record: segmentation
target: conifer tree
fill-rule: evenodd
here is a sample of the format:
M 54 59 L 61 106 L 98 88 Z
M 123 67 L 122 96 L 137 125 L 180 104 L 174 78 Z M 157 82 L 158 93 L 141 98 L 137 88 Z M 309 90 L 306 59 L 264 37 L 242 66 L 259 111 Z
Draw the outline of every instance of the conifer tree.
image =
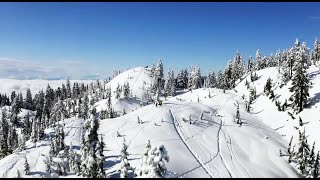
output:
M 25 159 L 24 167 L 25 169 L 25 175 L 29 175 L 30 171 L 29 163 L 28 162 L 26 157 L 24 157 Z
M 101 161 L 97 155 L 98 154 L 100 150 L 98 147 L 100 143 L 99 142 L 97 131 L 99 127 L 99 122 L 97 113 L 95 108 L 93 108 L 91 112 L 91 117 L 85 121 L 84 126 L 85 132 L 81 145 L 81 157 L 82 161 L 81 166 L 81 175 L 85 177 L 92 178 L 104 177 L 104 174 L 100 174 L 102 173 L 99 164 L 100 160 Z
M 32 96 L 31 91 L 28 87 L 26 94 L 25 108 L 29 110 L 34 110 L 34 106 Z
M 120 89 L 120 85 L 119 82 L 115 91 L 116 95 L 115 98 L 118 99 L 120 98 L 121 90 Z
M 259 50 L 259 48 L 256 52 L 255 66 L 255 70 L 260 70 L 261 68 L 261 63 L 262 65 L 261 59 L 261 55 Z
M 123 94 L 125 98 L 128 98 L 130 94 L 130 87 L 128 82 L 126 82 L 123 87 L 124 89 L 123 90 Z
M 237 104 L 237 108 L 236 115 L 235 119 L 237 124 L 241 125 L 242 123 L 240 118 L 239 105 L 240 104 Z
M 21 107 L 19 106 L 18 97 L 17 95 L 13 100 L 12 105 L 11 103 L 11 107 L 10 122 L 13 123 L 14 125 L 18 125 L 18 115 L 21 111 Z
M 72 94 L 71 93 L 71 87 L 69 77 L 68 78 L 66 84 L 66 88 L 67 98 L 71 98 Z
M 314 160 L 313 165 L 309 172 L 309 176 L 313 178 L 319 178 L 319 162 L 320 158 L 319 155 L 319 151 L 318 151 L 315 161 Z
M 309 96 L 309 89 L 311 86 L 309 80 L 306 75 L 306 63 L 308 60 L 308 53 L 305 42 L 304 44 L 303 42 L 302 48 L 298 49 L 295 55 L 296 59 L 294 69 L 295 72 L 292 81 L 292 86 L 289 88 L 290 92 L 294 92 L 293 93 L 289 100 L 293 101 L 292 102 L 292 108 L 298 113 L 302 111 L 306 103 L 307 99 Z
M 128 178 L 128 172 L 129 170 L 133 170 L 132 166 L 131 168 L 129 161 L 128 163 L 128 157 L 129 153 L 127 151 L 128 146 L 126 145 L 125 140 L 125 138 L 122 145 L 122 147 L 120 157 L 121 165 L 120 169 L 117 171 L 120 172 L 120 177 L 123 178 Z
M 111 97 L 109 97 L 107 103 L 108 118 L 114 118 L 115 117 L 114 114 L 113 107 L 112 109 Z
M 264 93 L 267 95 L 265 96 L 269 96 L 270 92 L 271 92 L 272 84 L 272 82 L 270 76 L 267 80 L 266 84 L 264 88 Z

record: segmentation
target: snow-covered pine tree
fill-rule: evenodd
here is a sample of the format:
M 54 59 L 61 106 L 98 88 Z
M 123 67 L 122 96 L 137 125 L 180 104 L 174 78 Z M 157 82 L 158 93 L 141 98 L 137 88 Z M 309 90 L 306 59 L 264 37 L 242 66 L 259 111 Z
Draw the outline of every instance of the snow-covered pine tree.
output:
M 155 74 L 157 79 L 156 80 L 157 88 L 158 86 L 161 90 L 161 84 L 163 77 L 163 66 L 162 61 L 160 58 L 159 60 L 155 70 Z
M 294 153 L 294 157 L 297 161 L 297 164 L 299 171 L 300 174 L 305 175 L 307 171 L 308 161 L 307 162 L 310 152 L 310 148 L 307 142 L 307 140 L 305 134 L 305 129 L 301 134 L 300 128 L 299 130 L 299 136 L 298 149 L 296 153 Z
M 267 62 L 270 60 L 264 55 L 261 61 L 260 65 L 260 69 L 263 69 L 267 67 Z
M 231 59 L 228 62 L 228 63 L 225 69 L 224 68 L 223 77 L 223 81 L 222 86 L 221 88 L 225 90 L 225 89 L 229 89 L 234 86 L 233 77 L 233 73 L 232 75 L 233 69 L 232 71 L 233 67 L 233 63 Z
M 169 162 L 169 157 L 166 150 L 164 146 L 162 145 L 151 147 L 150 140 L 148 140 L 142 160 L 142 164 L 141 164 L 140 168 L 137 169 L 135 173 L 138 177 L 148 177 L 153 178 L 158 177 L 165 177 L 166 172 L 165 161 Z
M 150 77 L 154 77 L 155 75 L 155 64 L 153 62 L 152 68 L 150 70 Z
M 250 86 L 250 93 L 249 98 L 249 102 L 253 102 L 256 98 L 256 89 L 253 85 L 251 88 Z
M 253 70 L 254 66 L 254 64 L 252 56 L 250 55 L 248 59 L 247 72 L 249 72 Z
M 315 150 L 315 142 L 314 142 L 309 155 L 308 157 L 307 164 L 307 168 L 308 170 L 306 171 L 310 171 L 312 168 L 314 164 L 314 162 L 316 159 L 315 155 L 316 157 Z
M 289 59 L 287 50 L 285 50 L 284 52 L 283 50 L 282 61 L 280 68 L 280 77 L 281 81 L 280 88 L 284 85 L 288 83 L 287 82 L 291 79 L 290 72 Z
M 187 89 L 188 85 L 187 87 L 188 83 L 188 71 L 189 70 L 185 69 L 183 74 L 184 80 L 184 89 Z
M 71 87 L 69 77 L 68 78 L 66 84 L 66 94 L 67 92 L 66 96 L 67 94 L 67 98 L 71 98 L 72 94 L 71 95 L 72 91 L 71 93 Z
M 24 157 L 25 161 L 24 165 L 25 175 L 29 175 L 30 171 L 30 167 L 26 157 Z
M 276 65 L 278 68 L 278 73 L 280 73 L 281 63 L 282 65 L 281 56 L 280 49 L 279 49 L 276 54 L 275 57 L 275 61 Z
M 4 108 L 2 108 L 2 112 L 1 123 L 0 128 L 1 126 L 0 133 L 0 158 L 2 158 L 6 156 L 10 153 L 8 149 L 7 138 L 8 140 L 8 131 L 9 127 L 7 119 L 6 109 Z
M 126 82 L 123 86 L 123 94 L 125 98 L 128 98 L 130 94 L 130 86 L 128 82 Z
M 185 76 L 183 68 L 177 75 L 177 82 L 176 87 L 180 89 L 185 89 L 186 88 L 186 84 L 184 74 Z
M 103 155 L 105 145 L 103 139 L 102 134 L 99 142 L 98 142 L 96 150 L 96 154 L 98 161 L 98 174 L 97 178 L 105 178 L 104 166 L 105 158 L 104 153 Z
M 266 66 L 271 67 L 273 67 L 277 66 L 277 60 L 276 62 L 274 55 L 273 57 L 273 53 L 271 53 L 269 57 L 268 65 Z
M 319 159 L 320 161 L 319 151 L 318 151 L 315 161 L 314 160 L 313 165 L 309 172 L 309 176 L 307 177 L 315 178 L 319 178 Z
M 288 161 L 290 163 L 291 163 L 294 151 L 293 153 L 293 151 L 292 146 L 291 148 L 292 144 L 293 136 L 292 136 L 289 143 L 287 150 L 288 156 L 289 154 Z
M 11 123 L 17 126 L 18 124 L 18 115 L 21 111 L 21 107 L 19 105 L 18 100 L 18 96 L 16 96 L 13 100 L 13 102 L 11 104 L 11 108 L 10 121 Z
M 306 103 L 309 96 L 309 89 L 311 86 L 309 80 L 306 75 L 306 61 L 307 63 L 309 57 L 308 55 L 308 51 L 304 42 L 301 47 L 296 51 L 295 58 L 294 75 L 292 81 L 292 86 L 289 88 L 290 92 L 294 92 L 293 93 L 289 100 L 293 101 L 292 102 L 292 108 L 298 113 L 302 111 Z
M 120 161 L 121 166 L 118 170 L 119 174 L 120 172 L 120 177 L 123 178 L 128 178 L 128 172 L 129 170 L 133 170 L 132 166 L 131 168 L 129 161 L 128 163 L 128 157 L 129 153 L 127 151 L 128 146 L 127 145 L 125 141 L 125 139 L 124 139 L 121 150 L 120 159 L 121 163 Z
M 264 93 L 267 95 L 265 96 L 269 96 L 269 95 L 271 91 L 272 85 L 272 81 L 270 77 L 267 79 L 267 80 L 266 84 L 264 88 Z
M 190 74 L 189 72 L 188 86 L 189 90 L 197 89 L 201 87 L 201 74 L 200 69 L 199 67 L 193 66 L 191 69 Z
M 111 87 L 109 85 L 106 89 L 106 98 L 111 97 Z
M 82 104 L 83 118 L 86 120 L 87 119 L 89 114 L 88 115 L 89 111 L 88 113 L 89 109 L 89 100 L 88 95 L 89 94 L 85 93 L 84 98 L 84 102 Z
M 206 79 L 206 87 L 208 88 L 212 88 L 216 87 L 217 83 L 216 80 L 217 82 L 215 75 L 215 74 L 213 71 L 212 74 L 210 70 Z
M 28 88 L 26 94 L 25 106 L 24 107 L 29 110 L 34 110 L 34 106 L 31 92 L 30 88 Z
M 169 68 L 167 75 L 167 77 L 165 81 L 164 88 L 164 96 L 166 97 L 170 95 L 172 82 L 171 83 L 172 79 L 172 76 L 171 71 Z
M 231 79 L 232 81 L 231 86 L 232 88 L 235 87 L 235 84 L 237 80 L 241 78 L 244 73 L 244 66 L 242 57 L 237 50 L 234 60 L 234 61 L 232 65 L 232 70 L 231 75 L 232 73 Z
M 246 110 L 249 114 L 251 110 L 251 105 L 250 107 L 251 103 L 250 101 L 245 101 L 246 105 Z
M 237 102 L 237 108 L 235 120 L 237 124 L 241 125 L 242 124 L 240 116 L 239 108 L 239 104 Z
M 222 89 L 223 87 L 223 82 L 224 84 L 223 80 L 224 78 L 221 70 L 219 70 L 217 76 L 217 88 L 218 88 Z
M 194 67 L 192 66 L 189 72 L 188 77 L 188 85 L 187 86 L 189 91 L 192 90 L 192 85 L 194 73 Z
M 96 178 L 105 176 L 104 175 L 98 173 L 102 173 L 99 164 L 100 160 L 98 155 L 97 157 L 97 153 L 101 153 L 99 151 L 100 149 L 96 147 L 98 147 L 99 141 L 97 131 L 99 127 L 99 122 L 97 113 L 95 108 L 93 108 L 91 112 L 91 114 L 90 119 L 88 119 L 84 122 L 84 126 L 85 132 L 81 145 L 81 170 L 80 174 L 85 177 L 92 178 Z
M 176 95 L 176 82 L 174 78 L 174 73 L 173 70 L 171 74 L 172 74 L 171 87 L 170 92 L 170 96 L 172 96 L 172 97 Z
M 115 93 L 116 94 L 115 98 L 118 99 L 120 98 L 121 90 L 120 89 L 120 85 L 119 82 L 116 88 Z
M 38 136 L 37 138 L 38 134 L 38 124 L 36 119 L 35 118 L 35 117 L 30 118 L 32 119 L 32 128 L 31 137 L 31 141 L 34 143 L 38 141 Z
M 297 52 L 299 55 L 298 51 L 301 50 L 300 43 L 298 39 L 296 37 L 295 46 L 291 48 L 290 49 L 288 52 L 287 65 L 289 69 L 289 74 L 290 80 L 292 76 L 293 77 L 294 66 L 295 66 L 297 59 L 299 62 L 298 58 L 300 57 L 297 57 Z
M 312 61 L 314 65 L 315 63 L 315 65 L 319 62 L 320 56 L 320 45 L 316 37 L 314 44 L 314 49 L 312 53 Z
M 17 143 L 18 147 L 18 151 L 21 151 L 26 149 L 26 143 L 25 145 L 26 139 L 25 137 L 22 133 L 21 136 L 18 136 L 18 145 Z
M 30 137 L 31 133 L 31 127 L 30 116 L 30 112 L 29 110 L 25 117 L 23 123 L 22 129 L 22 133 L 24 136 L 27 141 Z
M 67 113 L 66 109 L 62 100 L 59 99 L 58 101 L 53 107 L 50 114 L 50 118 L 49 121 L 48 126 L 51 126 L 57 122 L 62 120 L 66 117 Z
M 10 98 L 10 106 L 11 104 L 16 96 L 17 96 L 15 91 L 12 91 Z
M 18 99 L 17 104 L 18 102 L 18 107 L 23 108 L 24 108 L 24 103 L 22 93 L 19 93 L 18 95 Z
M 65 145 L 64 140 L 65 138 L 63 126 L 59 124 L 58 126 L 58 130 L 57 139 L 59 140 L 58 143 L 59 141 L 58 145 L 57 143 L 58 151 L 64 150 L 65 149 Z
M 108 97 L 107 106 L 108 118 L 114 118 L 115 117 L 114 112 L 112 107 L 111 98 L 112 97 Z
M 261 68 L 261 62 L 262 64 L 261 59 L 261 54 L 259 50 L 259 48 L 256 52 L 255 65 L 255 70 L 260 70 Z
M 11 154 L 18 146 L 18 134 L 17 134 L 15 126 L 13 124 L 9 124 L 8 133 L 8 137 L 11 137 L 7 139 L 8 149 L 8 150 Z

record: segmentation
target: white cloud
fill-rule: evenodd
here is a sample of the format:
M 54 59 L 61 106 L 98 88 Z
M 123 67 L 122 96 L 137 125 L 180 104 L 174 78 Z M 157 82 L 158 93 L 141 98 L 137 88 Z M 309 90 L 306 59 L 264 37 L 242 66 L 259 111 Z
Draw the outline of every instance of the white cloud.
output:
M 83 61 L 63 59 L 58 60 L 49 62 L 41 63 L 28 60 L 23 60 L 15 58 L 0 57 L 0 78 L 28 79 L 66 79 L 68 76 L 72 79 L 101 79 L 106 77 L 101 76 L 98 74 L 102 74 L 107 75 L 104 71 L 103 67 L 98 67 L 92 64 L 87 63 Z

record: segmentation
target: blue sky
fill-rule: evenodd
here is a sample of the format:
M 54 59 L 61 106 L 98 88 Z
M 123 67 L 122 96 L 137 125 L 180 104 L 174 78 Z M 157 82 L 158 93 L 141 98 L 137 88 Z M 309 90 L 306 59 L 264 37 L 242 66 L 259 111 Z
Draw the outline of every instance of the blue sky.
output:
M 192 65 L 199 65 L 205 75 L 209 69 L 218 70 L 225 67 L 227 60 L 234 57 L 236 49 L 242 54 L 245 60 L 259 49 L 262 54 L 268 55 L 293 45 L 296 36 L 302 41 L 306 41 L 309 47 L 313 47 L 315 37 L 320 37 L 320 3 L 236 3 L 232 2 L 222 3 L 122 3 L 101 2 L 97 3 L 5 3 L 1 2 L 0 7 L 0 66 L 0 76 L 5 77 L 9 73 L 11 77 L 23 78 L 24 74 L 30 74 L 26 78 L 61 78 L 68 76 L 75 78 L 83 78 L 112 75 L 112 70 L 140 66 L 151 65 L 159 59 L 163 59 L 165 70 L 171 68 L 177 71 L 183 68 L 188 68 Z

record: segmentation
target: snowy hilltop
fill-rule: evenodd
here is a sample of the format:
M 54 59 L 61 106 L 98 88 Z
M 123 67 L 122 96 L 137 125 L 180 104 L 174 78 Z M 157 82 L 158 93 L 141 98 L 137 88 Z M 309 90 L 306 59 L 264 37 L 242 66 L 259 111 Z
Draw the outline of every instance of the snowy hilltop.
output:
M 292 47 L 269 56 L 262 55 L 258 49 L 255 57 L 249 57 L 247 64 L 240 53 L 236 52 L 234 60 L 229 60 L 225 69 L 217 72 L 211 71 L 205 77 L 197 66 L 192 66 L 190 70 L 183 69 L 176 73 L 169 69 L 165 75 L 162 60 L 150 67 L 138 67 L 121 72 L 117 71 L 114 76 L 104 80 L 84 81 L 69 80 L 55 82 L 40 80 L 1 80 L 0 97 L 1 114 L 0 149 L 0 177 L 78 177 L 101 178 L 108 177 L 123 178 L 146 177 L 180 177 L 184 178 L 207 177 L 211 178 L 258 177 L 318 177 L 319 169 L 320 136 L 317 131 L 320 126 L 318 105 L 320 105 L 320 45 L 316 39 L 313 50 L 297 40 Z

